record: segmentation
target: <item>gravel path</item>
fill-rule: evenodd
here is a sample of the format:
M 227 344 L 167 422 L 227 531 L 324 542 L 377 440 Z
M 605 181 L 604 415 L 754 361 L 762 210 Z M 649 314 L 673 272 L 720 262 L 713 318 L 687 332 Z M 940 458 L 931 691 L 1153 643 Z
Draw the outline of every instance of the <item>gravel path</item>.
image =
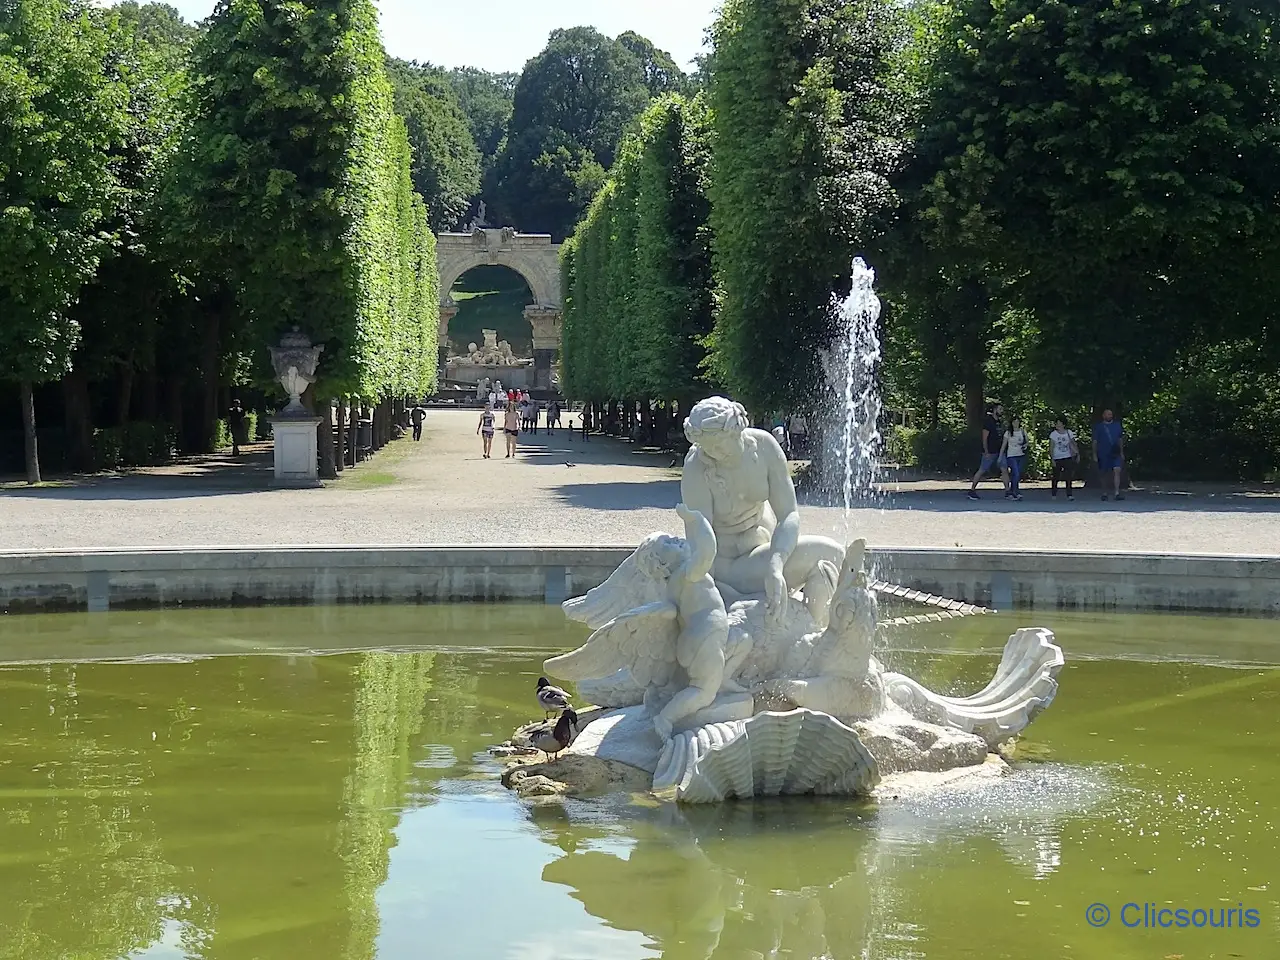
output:
M 672 457 L 636 452 L 628 445 L 596 438 L 586 444 L 566 432 L 525 442 L 514 461 L 502 458 L 500 437 L 493 460 L 481 459 L 475 411 L 432 410 L 420 444 L 404 438 L 322 490 L 269 490 L 270 446 L 261 445 L 240 462 L 217 456 L 130 475 L 94 477 L 31 490 L 16 482 L 0 486 L 0 550 L 158 545 L 507 543 L 518 544 L 632 544 L 653 529 L 677 530 L 678 470 L 671 468 Z M 887 508 L 852 511 L 851 530 L 876 545 L 943 546 L 1280 555 L 1280 494 L 1266 487 L 1251 491 L 1210 488 L 1135 491 L 1121 504 L 1099 502 L 1096 490 L 1087 490 L 1072 503 L 1050 501 L 1047 490 L 1032 484 L 1021 504 L 1002 501 L 997 483 L 985 484 L 983 502 L 968 502 L 959 483 L 923 482 L 903 485 L 890 495 Z M 803 529 L 844 537 L 846 524 L 839 508 L 803 506 Z

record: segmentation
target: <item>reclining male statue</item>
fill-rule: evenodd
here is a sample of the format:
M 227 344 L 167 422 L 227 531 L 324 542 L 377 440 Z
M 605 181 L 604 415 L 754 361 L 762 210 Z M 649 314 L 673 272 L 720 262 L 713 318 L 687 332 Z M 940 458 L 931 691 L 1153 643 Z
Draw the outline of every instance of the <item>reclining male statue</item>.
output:
M 776 623 L 784 614 L 791 590 L 801 589 L 810 614 L 819 626 L 826 626 L 828 608 L 844 556 L 844 548 L 831 538 L 800 534 L 798 508 L 785 454 L 771 434 L 751 427 L 743 405 L 721 397 L 711 397 L 696 404 L 684 422 L 685 433 L 692 445 L 686 457 L 681 482 L 681 499 L 688 508 L 709 518 L 716 537 L 717 551 L 712 573 L 728 604 L 742 596 L 765 594 L 769 619 Z

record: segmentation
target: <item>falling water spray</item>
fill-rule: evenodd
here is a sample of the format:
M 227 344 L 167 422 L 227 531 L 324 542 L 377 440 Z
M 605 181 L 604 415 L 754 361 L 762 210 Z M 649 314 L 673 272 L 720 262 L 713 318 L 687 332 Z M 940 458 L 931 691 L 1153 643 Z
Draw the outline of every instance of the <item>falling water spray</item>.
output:
M 852 263 L 852 287 L 849 296 L 837 306 L 838 330 L 832 347 L 823 357 L 827 381 L 838 399 L 836 407 L 828 418 L 827 442 L 829 455 L 830 487 L 839 489 L 847 540 L 850 533 L 850 511 L 854 505 L 874 503 L 880 497 L 876 486 L 881 442 L 879 420 L 882 407 L 878 379 L 881 350 L 878 327 L 881 303 L 874 289 L 875 273 L 860 257 Z

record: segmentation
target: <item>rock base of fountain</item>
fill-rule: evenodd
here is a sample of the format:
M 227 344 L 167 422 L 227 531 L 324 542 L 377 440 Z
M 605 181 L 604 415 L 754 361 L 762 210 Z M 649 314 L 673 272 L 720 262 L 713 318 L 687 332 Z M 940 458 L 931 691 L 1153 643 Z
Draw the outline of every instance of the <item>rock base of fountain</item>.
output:
M 1010 766 L 978 735 L 921 721 L 893 707 L 875 718 L 846 725 L 825 714 L 804 710 L 759 713 L 749 720 L 709 725 L 660 742 L 642 706 L 609 710 L 582 711 L 590 721 L 574 743 L 555 761 L 529 747 L 521 729 L 497 753 L 510 755 L 501 781 L 522 797 L 596 796 L 611 793 L 645 793 L 683 803 L 707 803 L 739 798 L 800 794 L 837 795 L 887 800 L 966 782 L 980 783 L 1008 772 Z

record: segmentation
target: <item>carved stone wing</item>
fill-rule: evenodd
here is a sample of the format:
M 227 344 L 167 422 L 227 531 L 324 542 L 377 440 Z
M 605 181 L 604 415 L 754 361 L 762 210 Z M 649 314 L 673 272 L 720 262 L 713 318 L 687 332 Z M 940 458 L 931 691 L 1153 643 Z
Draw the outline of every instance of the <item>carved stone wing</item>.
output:
M 564 602 L 561 607 L 569 618 L 586 624 L 594 630 L 630 611 L 664 598 L 667 588 L 665 580 L 646 575 L 640 568 L 633 553 L 625 559 L 605 581 L 582 596 Z
M 549 675 L 565 680 L 580 681 L 609 677 L 623 667 L 629 668 L 633 679 L 641 688 L 669 683 L 677 667 L 676 642 L 678 633 L 677 610 L 674 604 L 663 600 L 646 604 L 628 611 L 606 623 L 595 631 L 584 645 L 573 652 L 546 660 L 544 666 Z

